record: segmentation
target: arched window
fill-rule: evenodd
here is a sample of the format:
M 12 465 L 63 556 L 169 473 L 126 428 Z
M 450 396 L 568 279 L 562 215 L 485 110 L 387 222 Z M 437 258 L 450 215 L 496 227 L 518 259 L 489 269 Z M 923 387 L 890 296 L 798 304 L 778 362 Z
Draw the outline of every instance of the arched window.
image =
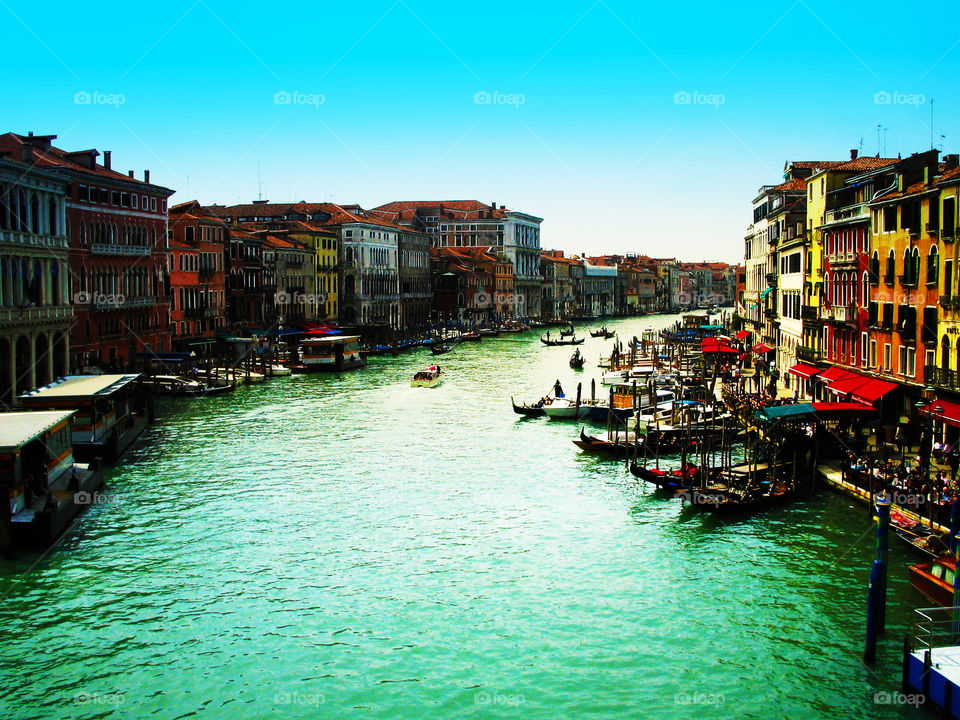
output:
M 59 222 L 58 204 L 56 196 L 51 196 L 49 200 L 48 217 L 49 233 L 52 235 L 60 235 Z
M 929 284 L 935 285 L 939 283 L 939 259 L 937 245 L 931 245 L 927 258 L 926 279 L 926 283 Z
M 42 232 L 41 224 L 40 203 L 39 199 L 36 193 L 32 193 L 31 198 L 31 220 L 30 229 L 33 233 L 38 234 Z
M 869 262 L 869 281 L 874 284 L 879 284 L 880 266 L 879 255 L 878 251 L 874 251 Z
M 950 341 L 948 336 L 944 335 L 941 342 L 941 369 L 945 371 L 950 369 Z
M 849 277 L 847 272 L 843 272 L 840 290 L 840 294 L 838 298 L 838 303 L 845 306 L 850 303 L 849 286 Z
M 865 308 L 869 305 L 870 297 L 870 281 L 868 272 L 864 272 L 862 275 L 861 286 L 861 307 Z
M 885 271 L 885 283 L 892 286 L 895 281 L 896 260 L 894 250 L 890 248 L 887 259 L 887 265 Z

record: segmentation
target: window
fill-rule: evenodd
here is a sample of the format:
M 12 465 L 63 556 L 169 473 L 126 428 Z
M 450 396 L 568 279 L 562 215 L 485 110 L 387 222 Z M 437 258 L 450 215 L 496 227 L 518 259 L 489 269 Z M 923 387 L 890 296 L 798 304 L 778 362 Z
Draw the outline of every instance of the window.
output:
M 157 208 L 157 200 L 155 197 L 151 197 L 150 200 L 150 210 L 155 212 Z
M 952 292 L 952 284 L 953 264 L 953 260 L 944 260 L 943 287 L 943 294 L 949 296 Z
M 862 332 L 860 341 L 861 353 L 861 364 L 865 366 L 867 365 L 868 357 L 868 336 L 866 332 Z
M 877 343 L 875 339 L 871 339 L 869 343 L 869 368 L 876 368 L 877 364 Z
M 134 209 L 138 209 L 138 195 L 134 194 L 135 195 L 132 195 L 130 199 L 132 208 Z
M 896 265 L 896 260 L 893 248 L 890 248 L 887 260 L 884 280 L 886 284 L 891 286 L 895 283 Z
M 942 233 L 942 237 L 954 237 L 956 221 L 956 201 L 955 197 L 949 197 L 944 199 L 943 204 L 943 210 L 941 219 Z
M 923 308 L 923 321 L 921 329 L 921 342 L 927 345 L 931 345 L 936 344 L 939 335 L 938 330 L 938 315 L 936 306 L 927 306 Z
M 889 372 L 891 371 L 892 357 L 892 353 L 891 344 L 885 342 L 884 347 L 884 365 L 883 367 L 884 371 Z
M 939 281 L 939 259 L 937 247 L 936 245 L 931 245 L 927 258 L 926 279 L 926 285 L 936 285 Z
M 887 233 L 896 232 L 897 216 L 897 207 L 892 205 L 882 208 L 883 218 L 883 232 Z

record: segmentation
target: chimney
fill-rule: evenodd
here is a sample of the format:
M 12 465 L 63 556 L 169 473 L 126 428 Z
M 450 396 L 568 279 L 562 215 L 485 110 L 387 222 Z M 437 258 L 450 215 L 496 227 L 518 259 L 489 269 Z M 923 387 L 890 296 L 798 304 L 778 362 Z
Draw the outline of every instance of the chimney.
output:
M 857 159 L 858 155 L 858 150 L 856 149 L 851 149 L 850 152 L 850 160 L 852 161 Z
M 960 166 L 960 155 L 954 154 L 945 155 L 943 159 L 945 163 L 945 169 L 949 170 Z
M 145 171 L 144 169 L 144 182 L 146 183 L 150 183 L 150 170 L 146 169 Z
M 498 209 L 497 208 L 497 206 L 496 202 L 492 202 L 491 204 L 491 208 L 494 210 Z
M 107 170 L 111 170 L 111 159 L 112 151 L 104 151 L 103 156 L 103 167 Z
M 132 170 L 128 170 L 128 177 L 133 178 L 134 178 L 134 171 Z

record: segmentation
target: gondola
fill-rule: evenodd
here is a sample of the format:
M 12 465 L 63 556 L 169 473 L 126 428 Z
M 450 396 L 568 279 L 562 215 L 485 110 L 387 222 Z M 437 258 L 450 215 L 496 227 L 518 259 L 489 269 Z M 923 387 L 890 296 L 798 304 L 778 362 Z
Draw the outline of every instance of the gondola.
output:
M 697 477 L 699 470 L 696 466 L 688 464 L 686 477 L 680 469 L 666 470 L 645 467 L 632 460 L 630 466 L 630 472 L 636 477 L 660 488 L 671 490 L 676 490 L 689 485 L 691 481 Z
M 580 353 L 578 348 L 574 354 L 569 360 L 569 364 L 572 369 L 583 369 L 585 362 L 585 357 Z
M 446 344 L 444 345 L 434 345 L 430 347 L 431 352 L 435 355 L 440 355 L 448 353 L 456 346 L 453 344 Z
M 616 442 L 585 434 L 585 428 L 581 428 L 580 438 L 573 441 L 582 451 L 616 457 L 624 457 L 633 445 L 632 433 L 625 434 L 620 442 Z
M 518 406 L 514 401 L 513 397 L 511 395 L 511 404 L 515 413 L 526 417 L 539 417 L 546 416 L 542 406 L 542 400 L 533 406 L 525 404 Z
M 577 345 L 583 344 L 586 338 L 566 340 L 548 340 L 541 337 L 540 339 L 543 344 L 547 346 Z
M 471 341 L 478 342 L 483 338 L 479 332 L 471 332 L 462 334 L 461 335 L 459 341 Z
M 575 329 L 572 325 L 569 329 L 565 330 L 561 330 L 559 334 L 561 338 L 566 337 L 575 336 Z
M 607 330 L 605 327 L 597 331 L 590 331 L 590 336 L 596 338 L 601 338 L 608 339 L 614 337 L 615 332 Z
M 943 536 L 909 517 L 898 510 L 892 510 L 890 515 L 890 527 L 897 536 L 929 560 L 934 560 L 949 553 L 949 540 Z

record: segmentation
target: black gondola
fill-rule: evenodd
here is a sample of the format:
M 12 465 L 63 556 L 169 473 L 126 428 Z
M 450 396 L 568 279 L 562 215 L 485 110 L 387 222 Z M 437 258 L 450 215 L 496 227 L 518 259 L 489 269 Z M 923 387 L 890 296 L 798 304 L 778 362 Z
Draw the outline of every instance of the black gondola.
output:
M 580 353 L 578 348 L 574 354 L 569 360 L 569 364 L 572 369 L 583 369 L 585 362 L 585 357 Z
M 515 413 L 526 417 L 536 417 L 545 416 L 545 413 L 542 407 L 543 402 L 542 400 L 532 406 L 524 404 L 519 406 L 515 403 L 513 398 L 511 395 L 511 404 Z
M 452 344 L 447 344 L 445 345 L 434 345 L 430 347 L 432 354 L 436 355 L 440 355 L 448 353 L 456 346 Z
M 608 339 L 614 337 L 615 333 L 613 331 L 609 331 L 606 327 L 604 327 L 597 331 L 590 331 L 590 336 L 596 338 L 601 338 Z
M 548 340 L 541 337 L 540 339 L 543 344 L 547 346 L 577 345 L 583 344 L 586 338 L 582 338 L 578 340 L 574 339 L 568 340 Z

